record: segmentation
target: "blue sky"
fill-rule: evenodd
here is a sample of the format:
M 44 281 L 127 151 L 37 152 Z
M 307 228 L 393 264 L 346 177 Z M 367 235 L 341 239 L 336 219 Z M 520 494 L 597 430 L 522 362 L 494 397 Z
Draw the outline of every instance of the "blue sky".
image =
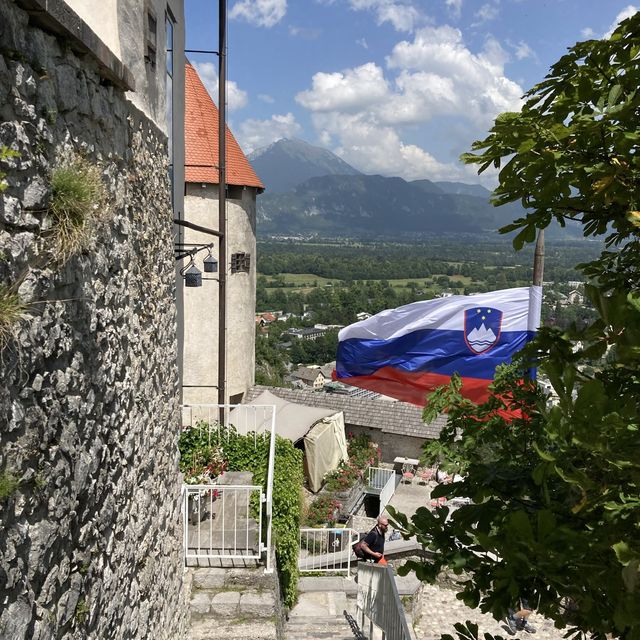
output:
M 327 148 L 361 171 L 408 179 L 457 180 L 495 185 L 495 175 L 476 176 L 473 169 L 461 165 L 457 157 L 476 139 L 484 137 L 499 112 L 518 109 L 521 95 L 544 77 L 550 65 L 578 40 L 606 36 L 618 21 L 638 10 L 625 0 L 228 0 L 228 115 L 231 128 L 246 153 L 284 137 L 296 137 Z M 214 0 L 185 0 L 187 49 L 217 49 L 218 2 Z M 188 53 L 215 101 L 217 97 L 217 57 Z

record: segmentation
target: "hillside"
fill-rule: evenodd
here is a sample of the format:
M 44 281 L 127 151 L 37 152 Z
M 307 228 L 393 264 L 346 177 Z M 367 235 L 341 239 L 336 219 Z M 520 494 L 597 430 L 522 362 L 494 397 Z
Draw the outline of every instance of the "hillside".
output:
M 424 179 L 408 182 L 401 178 L 363 174 L 329 151 L 296 139 L 282 139 L 249 155 L 252 165 L 266 186 L 266 191 L 257 198 L 257 222 L 259 235 L 286 235 L 346 237 L 372 240 L 381 234 L 390 239 L 399 239 L 434 234 L 493 234 L 501 227 L 525 215 L 524 209 L 516 202 L 496 208 L 490 203 L 491 192 L 482 185 Z M 548 229 L 548 238 L 572 238 L 579 228 L 561 230 L 556 227 Z
M 362 175 L 335 175 L 311 178 L 288 193 L 264 193 L 257 200 L 258 229 L 261 235 L 288 234 L 338 236 L 372 238 L 382 233 L 390 237 L 400 237 L 418 234 L 442 233 L 453 234 L 489 232 L 523 214 L 522 208 L 512 206 L 495 209 L 487 199 L 474 196 L 445 193 L 442 188 L 428 181 L 408 182 L 400 178 Z

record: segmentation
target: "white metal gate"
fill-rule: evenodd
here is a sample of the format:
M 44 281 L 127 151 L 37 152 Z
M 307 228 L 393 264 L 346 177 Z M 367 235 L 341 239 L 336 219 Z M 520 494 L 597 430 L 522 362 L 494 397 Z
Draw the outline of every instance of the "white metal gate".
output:
M 184 485 L 184 540 L 185 558 L 199 558 L 260 559 L 264 547 L 261 540 L 262 520 L 262 504 L 266 498 L 260 486 L 208 485 Z
M 183 500 L 184 537 L 183 541 L 185 560 L 194 559 L 260 559 L 266 551 L 266 572 L 272 572 L 272 552 L 271 548 L 272 526 L 273 485 L 275 456 L 275 405 L 228 405 L 197 404 L 182 406 L 182 429 L 201 429 L 207 431 L 210 442 L 223 442 L 227 438 L 229 425 L 243 435 L 252 434 L 256 443 L 258 439 L 267 438 L 269 442 L 266 489 L 264 493 L 261 486 L 246 485 L 203 484 L 199 485 L 183 484 L 182 496 Z
M 340 528 L 300 528 L 300 543 L 298 563 L 299 570 L 307 572 L 340 573 L 345 573 L 350 578 L 352 562 L 355 558 L 352 551 L 352 545 L 359 540 L 359 535 L 354 529 Z

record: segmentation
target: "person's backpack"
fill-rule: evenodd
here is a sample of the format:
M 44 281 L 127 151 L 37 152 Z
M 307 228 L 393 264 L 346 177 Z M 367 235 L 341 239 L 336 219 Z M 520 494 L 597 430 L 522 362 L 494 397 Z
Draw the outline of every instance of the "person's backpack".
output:
M 354 554 L 360 559 L 365 559 L 365 554 L 362 548 L 362 541 L 358 541 L 352 545 L 352 549 Z

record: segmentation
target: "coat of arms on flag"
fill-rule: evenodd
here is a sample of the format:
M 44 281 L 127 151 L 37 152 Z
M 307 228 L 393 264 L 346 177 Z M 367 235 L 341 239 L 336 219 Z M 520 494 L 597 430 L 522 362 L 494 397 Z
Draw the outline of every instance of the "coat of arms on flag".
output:
M 464 329 L 465 341 L 470 350 L 476 354 L 484 353 L 490 350 L 499 340 L 502 327 L 502 311 L 494 308 L 484 307 L 474 307 L 465 311 L 464 318 Z

